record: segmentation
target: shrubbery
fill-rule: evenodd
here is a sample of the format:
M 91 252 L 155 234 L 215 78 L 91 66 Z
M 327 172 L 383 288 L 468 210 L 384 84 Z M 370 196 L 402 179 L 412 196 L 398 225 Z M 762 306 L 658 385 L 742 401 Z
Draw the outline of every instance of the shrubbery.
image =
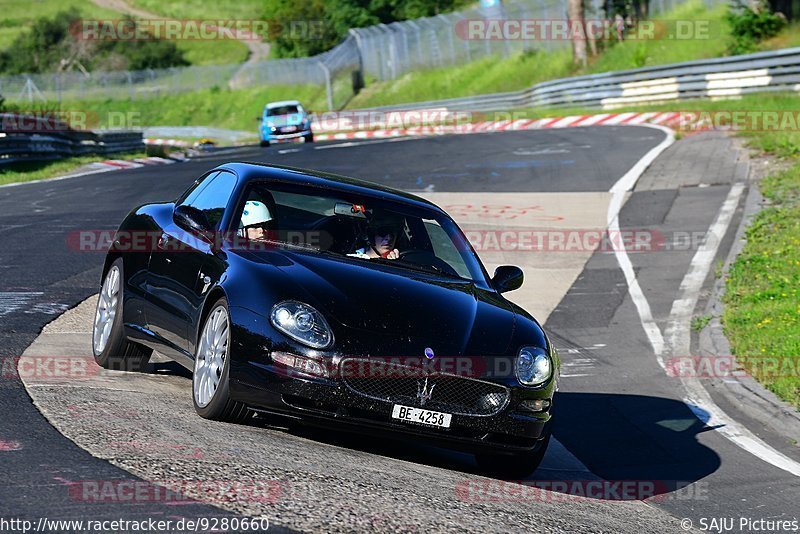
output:
M 758 42 L 764 39 L 777 35 L 787 24 L 786 18 L 781 14 L 772 13 L 765 2 L 760 9 L 756 10 L 745 4 L 741 0 L 737 0 L 732 6 L 726 18 L 730 25 L 733 39 L 728 48 L 729 53 L 733 55 L 750 53 L 756 51 Z
M 38 73 L 73 69 L 79 65 L 87 70 L 133 70 L 163 68 L 189 65 L 182 53 L 173 42 L 161 40 L 138 40 L 134 41 L 78 39 L 71 30 L 80 21 L 80 14 L 76 9 L 57 13 L 52 19 L 40 18 L 35 21 L 29 30 L 19 35 L 7 50 L 0 51 L 0 74 Z M 132 19 L 129 24 L 136 24 Z

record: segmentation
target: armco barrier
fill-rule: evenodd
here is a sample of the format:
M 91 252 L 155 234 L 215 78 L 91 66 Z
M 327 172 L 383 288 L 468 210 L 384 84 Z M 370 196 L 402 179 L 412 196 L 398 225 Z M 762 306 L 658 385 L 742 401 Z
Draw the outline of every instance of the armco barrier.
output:
M 0 165 L 24 161 L 45 161 L 80 155 L 108 155 L 125 152 L 144 150 L 144 140 L 141 132 L 112 131 L 104 132 L 95 132 L 71 129 L 65 124 L 53 119 L 12 114 L 7 113 L 0 116 Z
M 664 103 L 697 98 L 724 98 L 759 92 L 800 91 L 800 47 L 775 51 L 688 62 L 568 78 L 539 83 L 530 88 L 519 91 L 371 108 L 370 111 L 386 111 L 444 109 L 451 111 L 492 111 L 544 107 L 580 107 L 609 109 L 640 104 Z

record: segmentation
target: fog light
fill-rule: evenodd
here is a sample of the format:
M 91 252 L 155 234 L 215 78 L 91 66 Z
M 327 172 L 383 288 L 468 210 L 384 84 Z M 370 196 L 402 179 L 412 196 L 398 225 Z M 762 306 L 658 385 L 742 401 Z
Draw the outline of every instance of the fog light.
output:
M 521 410 L 529 411 L 534 412 L 540 412 L 545 410 L 550 407 L 550 401 L 545 399 L 539 399 L 535 400 L 526 400 L 520 403 L 519 408 Z
M 282 352 L 273 352 L 271 356 L 275 362 L 297 370 L 305 374 L 327 377 L 328 374 L 324 366 L 317 361 L 303 356 Z

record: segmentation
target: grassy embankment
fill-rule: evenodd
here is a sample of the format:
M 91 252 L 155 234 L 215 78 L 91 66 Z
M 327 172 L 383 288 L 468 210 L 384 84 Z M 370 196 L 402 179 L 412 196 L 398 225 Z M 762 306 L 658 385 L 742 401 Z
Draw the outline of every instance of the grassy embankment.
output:
M 569 49 L 550 53 L 536 52 L 522 53 L 503 59 L 489 57 L 469 64 L 412 73 L 391 82 L 371 83 L 346 105 L 350 109 L 521 89 L 542 81 L 568 76 L 626 69 L 649 65 L 663 64 L 724 55 L 730 33 L 724 18 L 724 5 L 709 10 L 692 1 L 665 15 L 663 19 L 699 20 L 708 21 L 711 38 L 690 40 L 632 40 L 610 45 L 584 69 L 573 67 Z M 222 82 L 218 88 L 173 95 L 163 95 L 150 99 L 122 100 L 88 100 L 63 103 L 64 108 L 106 111 L 136 111 L 145 125 L 206 125 L 243 130 L 254 130 L 254 119 L 266 101 L 297 97 L 311 109 L 324 112 L 327 108 L 324 88 L 317 86 L 270 86 L 237 90 L 227 89 Z M 796 24 L 783 31 L 780 35 L 761 44 L 762 49 L 774 49 L 800 45 L 800 24 Z
M 138 158 L 147 156 L 144 152 L 133 152 L 106 156 L 82 156 L 47 162 L 29 162 L 10 165 L 0 166 L 0 185 L 40 180 L 58 176 L 67 175 L 90 163 L 119 158 L 124 159 Z

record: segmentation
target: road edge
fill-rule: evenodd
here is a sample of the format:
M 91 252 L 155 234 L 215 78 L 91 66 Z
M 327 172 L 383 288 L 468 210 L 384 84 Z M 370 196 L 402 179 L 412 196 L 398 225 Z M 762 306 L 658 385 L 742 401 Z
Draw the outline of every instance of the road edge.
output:
M 712 317 L 707 326 L 700 331 L 697 341 L 698 354 L 702 356 L 733 358 L 733 368 L 740 368 L 732 351 L 721 320 L 725 307 L 723 300 L 726 290 L 725 279 L 731 267 L 742 251 L 746 242 L 745 233 L 755 217 L 764 207 L 764 199 L 758 187 L 760 180 L 754 178 L 751 164 L 746 180 L 749 186 L 743 209 L 743 214 L 734 235 L 733 243 L 725 258 L 722 270 L 723 276 L 715 279 L 711 292 L 704 309 L 704 315 Z M 792 405 L 781 399 L 752 377 L 748 375 L 741 376 L 737 373 L 733 373 L 724 380 L 713 379 L 713 392 L 720 395 L 728 402 L 749 417 L 760 421 L 777 434 L 794 440 L 795 444 L 800 443 L 800 413 Z M 747 150 L 743 148 L 743 154 L 750 155 Z

